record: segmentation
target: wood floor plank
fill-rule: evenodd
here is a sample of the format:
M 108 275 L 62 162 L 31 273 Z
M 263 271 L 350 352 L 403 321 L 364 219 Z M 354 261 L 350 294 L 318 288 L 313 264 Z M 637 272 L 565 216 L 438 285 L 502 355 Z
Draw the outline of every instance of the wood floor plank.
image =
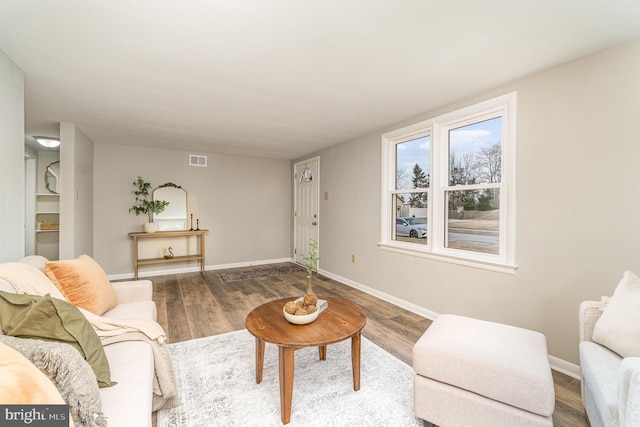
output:
M 246 316 L 254 308 L 270 300 L 302 296 L 306 288 L 306 273 L 302 271 L 271 277 L 262 277 L 223 284 L 217 274 L 224 272 L 235 272 L 236 268 L 216 271 L 207 271 L 204 275 L 194 273 L 160 276 L 151 278 L 154 284 L 153 298 L 158 307 L 158 322 L 167 330 L 167 342 L 171 343 L 244 329 Z M 356 289 L 328 278 L 314 276 L 311 282 L 315 294 L 348 299 L 360 305 L 367 314 L 367 324 L 363 330 L 364 336 L 399 359 L 410 365 L 412 360 L 412 347 L 430 325 L 430 320 Z M 580 395 L 580 381 L 554 371 L 553 376 L 556 395 L 556 405 L 553 417 L 555 427 L 588 427 Z M 241 270 L 259 270 L 269 266 L 260 265 Z M 290 263 L 277 263 L 273 267 L 290 266 Z
M 178 342 L 188 340 L 194 338 L 189 331 L 188 320 L 185 308 L 181 301 L 176 302 L 167 302 L 167 314 L 168 324 L 164 326 L 167 333 L 167 342 Z
M 156 286 L 154 283 L 153 299 L 156 304 L 157 310 L 157 321 L 162 325 L 167 325 L 168 323 L 167 310 L 166 312 L 167 304 L 166 295 L 164 291 L 164 287 L 160 285 Z
M 215 333 L 212 327 L 212 323 L 206 314 L 201 304 L 193 304 L 186 308 L 187 315 L 190 338 L 199 338 L 214 335 Z

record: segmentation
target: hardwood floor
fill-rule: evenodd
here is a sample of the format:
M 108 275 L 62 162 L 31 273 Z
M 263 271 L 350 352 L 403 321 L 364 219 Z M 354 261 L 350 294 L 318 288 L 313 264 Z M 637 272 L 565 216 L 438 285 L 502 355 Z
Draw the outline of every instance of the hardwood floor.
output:
M 216 275 L 233 270 L 206 271 L 204 275 L 193 273 L 152 277 L 155 292 L 153 297 L 158 309 L 158 321 L 167 331 L 167 342 L 171 343 L 244 329 L 246 316 L 256 306 L 274 299 L 301 296 L 306 288 L 306 280 L 304 272 L 226 283 L 222 283 Z M 325 277 L 314 277 L 312 283 L 315 294 L 348 299 L 360 305 L 367 314 L 367 324 L 363 330 L 364 336 L 409 365 L 412 363 L 412 347 L 429 326 L 431 321 L 380 299 Z M 555 385 L 556 403 L 553 419 L 555 427 L 572 426 L 588 426 L 580 396 L 580 384 L 578 380 L 554 371 L 553 376 Z M 279 266 L 290 264 L 273 264 Z

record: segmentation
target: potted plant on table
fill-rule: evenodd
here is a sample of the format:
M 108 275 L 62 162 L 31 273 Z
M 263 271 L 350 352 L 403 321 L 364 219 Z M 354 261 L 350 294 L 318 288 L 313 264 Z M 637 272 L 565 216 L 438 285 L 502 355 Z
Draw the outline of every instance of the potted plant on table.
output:
M 133 182 L 135 189 L 132 191 L 135 196 L 136 203 L 129 209 L 129 212 L 135 212 L 136 216 L 143 214 L 148 215 L 148 221 L 144 226 L 145 232 L 152 233 L 156 231 L 156 226 L 153 222 L 153 214 L 158 214 L 164 211 L 169 202 L 162 200 L 153 200 L 150 194 L 151 184 L 145 181 L 142 177 L 138 176 L 137 180 Z
M 306 254 L 302 254 L 301 257 L 307 270 L 307 289 L 306 293 L 309 294 L 314 293 L 312 292 L 311 281 L 313 271 L 317 272 L 318 262 L 320 260 L 318 248 L 318 244 L 316 240 L 311 240 L 309 243 L 309 250 Z

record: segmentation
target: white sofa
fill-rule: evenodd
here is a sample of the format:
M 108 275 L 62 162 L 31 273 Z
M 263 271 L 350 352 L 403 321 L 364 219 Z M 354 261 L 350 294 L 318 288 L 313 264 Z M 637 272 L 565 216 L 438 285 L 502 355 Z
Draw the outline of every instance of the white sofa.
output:
M 592 427 L 640 427 L 640 357 L 623 357 L 603 346 L 593 341 L 593 333 L 595 325 L 602 313 L 603 303 L 595 301 L 585 301 L 580 304 L 579 311 L 580 340 L 579 349 L 580 356 L 582 400 L 589 420 Z
M 152 350 L 149 344 L 141 341 L 127 341 L 106 345 L 104 348 L 109 364 L 112 380 L 118 383 L 114 386 L 100 389 L 100 395 L 102 402 L 102 411 L 106 418 L 109 426 L 128 427 L 152 426 L 152 407 L 154 368 L 154 362 Z M 116 282 L 112 283 L 117 299 L 117 306 L 102 315 L 115 319 L 144 318 L 156 320 L 157 315 L 156 306 L 152 299 L 152 283 L 148 280 L 136 280 L 138 281 Z M 44 258 L 29 257 L 28 263 L 44 271 Z M 7 292 L 16 292 L 12 285 L 0 279 L 0 290 Z

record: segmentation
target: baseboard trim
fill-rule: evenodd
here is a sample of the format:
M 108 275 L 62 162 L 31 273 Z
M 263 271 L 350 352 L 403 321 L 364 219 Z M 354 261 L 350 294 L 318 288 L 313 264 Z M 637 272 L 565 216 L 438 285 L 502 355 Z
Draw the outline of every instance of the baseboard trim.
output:
M 354 288 L 393 304 L 426 318 L 433 320 L 438 316 L 438 313 L 432 311 L 404 300 L 380 291 L 362 284 L 349 279 L 321 269 L 317 272 L 322 275 Z
M 376 297 L 400 307 L 414 313 L 432 320 L 438 317 L 439 313 L 427 309 L 404 300 L 385 293 L 357 282 L 319 268 L 319 273 L 327 277 Z M 551 355 L 548 355 L 550 365 L 552 369 L 556 371 L 576 379 L 580 379 L 580 366 Z
M 580 380 L 581 378 L 580 370 L 580 366 L 556 357 L 549 355 L 549 359 L 552 369 L 556 371 L 564 374 L 573 378 Z
M 293 258 L 281 258 L 275 259 L 242 262 L 225 264 L 207 265 L 205 267 L 205 271 L 212 271 L 224 269 L 245 267 L 278 263 L 289 262 L 293 262 Z M 200 268 L 196 265 L 187 267 L 142 271 L 139 270 L 138 275 L 139 278 L 150 277 L 164 275 L 187 273 L 200 271 Z M 110 280 L 117 280 L 134 279 L 134 273 L 124 273 L 122 274 L 107 275 Z
M 200 271 L 199 267 L 195 266 L 190 266 L 190 267 L 163 269 L 144 271 L 138 271 L 138 279 L 149 277 L 166 275 L 175 274 L 180 274 Z M 108 275 L 109 280 L 130 280 L 134 279 L 134 273 L 124 273 L 122 274 L 118 274 Z

